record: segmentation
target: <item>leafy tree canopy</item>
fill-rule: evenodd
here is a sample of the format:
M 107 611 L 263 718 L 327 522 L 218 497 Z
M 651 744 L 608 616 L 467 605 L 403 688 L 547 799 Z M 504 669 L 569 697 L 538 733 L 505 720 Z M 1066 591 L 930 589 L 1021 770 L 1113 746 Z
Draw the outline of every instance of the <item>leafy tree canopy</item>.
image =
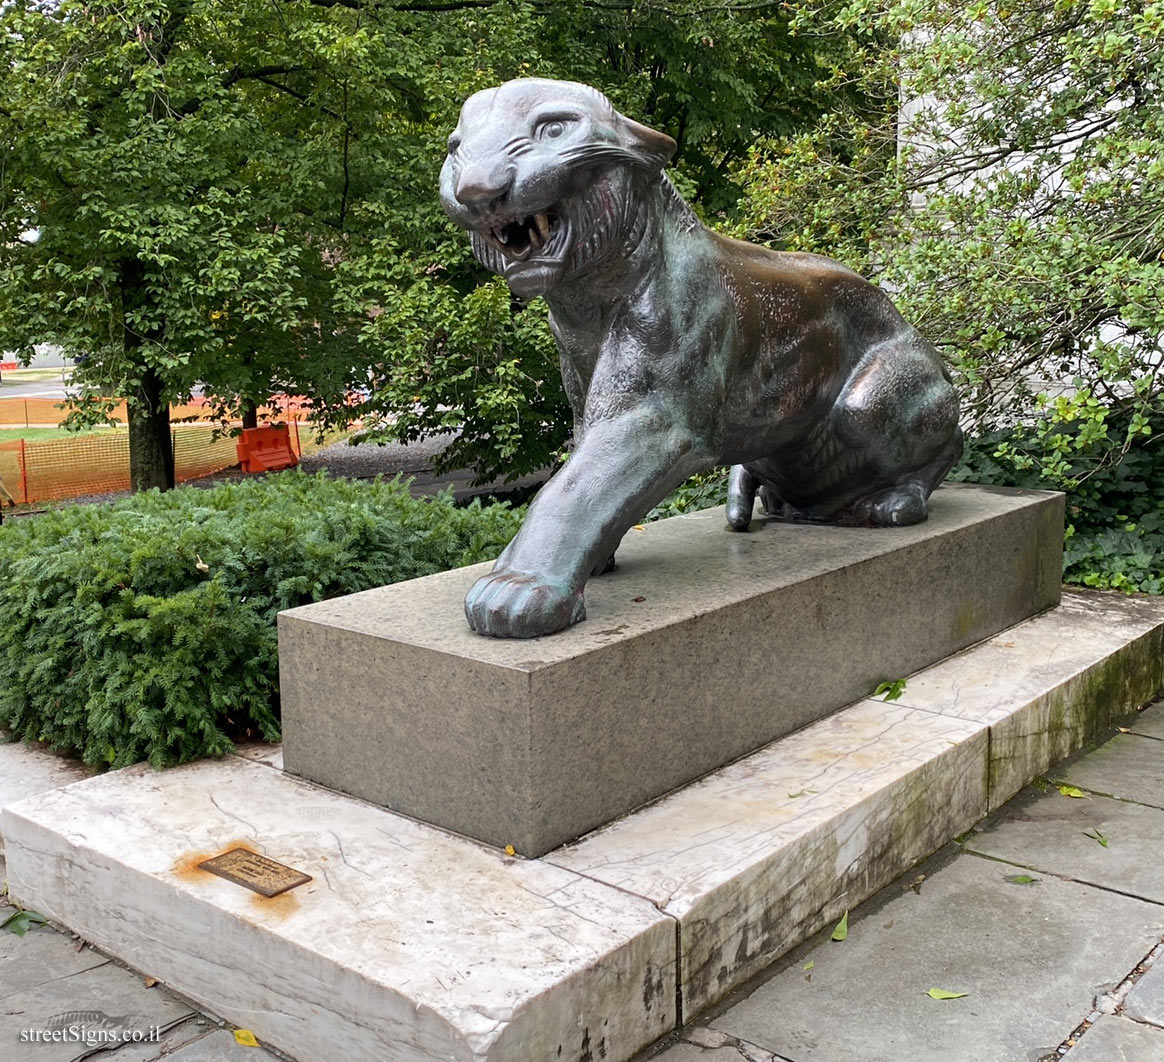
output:
M 1105 0 L 974 0 L 854 0 L 802 12 L 804 32 L 852 32 L 861 40 L 860 87 L 869 106 L 862 113 L 838 103 L 810 134 L 757 143 L 739 175 L 750 191 L 741 230 L 755 237 L 840 257 L 894 291 L 905 313 L 937 344 L 961 373 L 972 431 L 1008 430 L 998 456 L 1067 486 L 1140 445 L 1156 445 L 1150 424 L 1164 412 L 1164 302 L 1158 297 L 1164 275 L 1164 3 Z M 838 68 L 831 84 L 852 91 L 851 75 Z
M 79 378 L 90 394 L 128 396 L 137 486 L 167 485 L 166 405 L 201 382 L 231 412 L 281 390 L 311 395 L 325 424 L 357 414 L 403 440 L 447 426 L 463 433 L 447 460 L 477 464 L 482 474 L 537 468 L 561 444 L 569 421 L 542 309 L 513 304 L 500 281 L 486 278 L 436 204 L 436 184 L 446 134 L 465 95 L 506 78 L 531 74 L 587 80 L 609 91 L 620 106 L 677 137 L 679 178 L 711 214 L 728 211 L 739 194 L 733 169 L 756 137 L 789 135 L 820 112 L 810 92 L 822 69 L 822 43 L 790 35 L 786 5 L 615 2 L 576 5 L 480 0 L 441 3 L 374 0 L 115 0 L 11 0 L 0 11 L 0 132 L 5 160 L 0 176 L 0 347 L 28 355 L 34 343 L 51 341 L 84 358 Z M 372 397 L 354 408 L 351 397 L 369 389 Z

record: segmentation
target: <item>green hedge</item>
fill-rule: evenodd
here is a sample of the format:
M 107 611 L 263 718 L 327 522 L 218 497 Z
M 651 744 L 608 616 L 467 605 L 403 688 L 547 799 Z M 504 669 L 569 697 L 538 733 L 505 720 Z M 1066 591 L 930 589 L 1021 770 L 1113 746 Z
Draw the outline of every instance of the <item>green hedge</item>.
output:
M 455 507 L 448 497 L 415 501 L 400 482 L 356 482 L 290 472 L 215 486 L 136 495 L 110 506 L 76 506 L 0 525 L 0 725 L 15 738 L 41 742 L 79 755 L 89 765 L 119 767 L 146 759 L 158 767 L 229 752 L 238 737 L 279 737 L 275 615 L 281 609 L 493 558 L 517 530 L 521 514 L 505 505 Z
M 1021 426 L 968 440 L 965 455 L 950 477 L 957 480 L 1063 491 L 1067 494 L 1063 582 L 1096 588 L 1155 594 L 1164 593 L 1164 489 L 1164 418 L 1132 420 L 1128 415 L 1119 413 L 1101 416 L 1102 438 L 1094 435 L 1094 420 L 1079 419 L 1074 422 Z M 1111 440 L 1129 439 L 1126 453 L 1112 447 Z

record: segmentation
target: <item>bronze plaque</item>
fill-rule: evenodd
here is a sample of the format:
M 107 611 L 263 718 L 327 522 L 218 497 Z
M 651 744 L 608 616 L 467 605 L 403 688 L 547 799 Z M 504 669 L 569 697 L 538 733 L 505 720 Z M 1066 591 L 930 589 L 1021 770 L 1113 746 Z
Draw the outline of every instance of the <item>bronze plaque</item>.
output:
M 198 864 L 200 868 L 268 897 L 273 897 L 312 880 L 310 876 L 262 855 L 240 848 L 236 848 Z

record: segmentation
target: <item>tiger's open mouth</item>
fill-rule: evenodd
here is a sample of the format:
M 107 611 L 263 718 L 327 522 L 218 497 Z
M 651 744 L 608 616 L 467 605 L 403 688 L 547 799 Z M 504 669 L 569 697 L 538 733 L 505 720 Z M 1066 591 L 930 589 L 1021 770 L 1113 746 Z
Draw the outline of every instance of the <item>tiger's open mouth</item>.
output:
M 561 212 L 549 209 L 523 217 L 500 221 L 486 229 L 478 230 L 483 237 L 507 259 L 522 261 L 534 254 L 553 254 L 566 228 Z

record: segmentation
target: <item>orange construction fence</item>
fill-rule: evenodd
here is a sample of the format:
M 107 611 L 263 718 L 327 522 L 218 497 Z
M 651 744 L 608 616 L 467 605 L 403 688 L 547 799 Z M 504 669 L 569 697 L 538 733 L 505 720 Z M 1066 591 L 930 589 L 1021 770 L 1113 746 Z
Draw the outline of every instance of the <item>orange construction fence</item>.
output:
M 23 427 L 46 426 L 57 426 L 63 422 L 69 411 L 69 406 L 61 400 L 48 398 L 5 398 L 0 401 L 0 427 L 11 426 Z M 305 420 L 309 410 L 304 399 L 292 397 L 279 400 L 278 406 L 259 408 L 259 419 L 278 420 L 296 415 Z M 213 407 L 205 401 L 197 399 L 189 403 L 171 406 L 170 421 L 195 421 L 214 422 Z M 110 415 L 121 424 L 127 423 L 126 405 L 123 399 L 112 410 Z
M 130 490 L 128 432 L 121 430 L 88 433 L 57 439 L 0 441 L 0 479 L 18 504 Z M 174 425 L 173 434 L 176 479 L 180 482 L 202 477 L 238 464 L 237 439 L 220 434 L 216 439 L 213 425 L 200 425 Z M 301 443 L 298 419 L 292 419 L 289 436 L 296 455 L 315 448 L 313 431 L 305 427 Z

